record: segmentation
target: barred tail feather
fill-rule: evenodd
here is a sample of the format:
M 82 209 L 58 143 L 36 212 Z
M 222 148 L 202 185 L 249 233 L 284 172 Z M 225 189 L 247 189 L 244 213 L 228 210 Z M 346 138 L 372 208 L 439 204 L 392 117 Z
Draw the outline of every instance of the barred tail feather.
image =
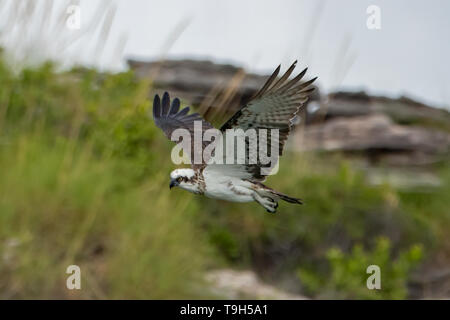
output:
M 281 199 L 287 202 L 297 204 L 303 204 L 303 203 L 302 199 L 298 198 L 291 197 L 287 195 L 277 191 L 265 185 L 260 182 L 257 182 L 253 181 L 254 186 L 255 184 L 254 190 L 263 196 L 269 197 L 276 201 L 279 199 Z
M 303 201 L 301 199 L 292 197 L 289 196 L 278 192 L 276 192 L 276 195 L 281 199 L 287 202 L 297 204 L 303 204 Z

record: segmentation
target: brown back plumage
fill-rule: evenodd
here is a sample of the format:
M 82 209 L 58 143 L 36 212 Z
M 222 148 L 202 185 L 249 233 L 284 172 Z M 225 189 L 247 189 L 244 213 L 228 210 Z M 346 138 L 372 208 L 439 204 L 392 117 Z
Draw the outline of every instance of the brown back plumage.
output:
M 267 129 L 270 138 L 273 129 L 279 130 L 278 140 L 267 139 L 263 141 L 258 139 L 258 149 L 262 144 L 266 144 L 266 150 L 271 150 L 271 143 L 275 143 L 278 151 L 278 156 L 282 155 L 284 145 L 293 124 L 292 120 L 305 104 L 314 88 L 309 86 L 317 79 L 315 78 L 305 82 L 300 82 L 306 73 L 307 67 L 295 77 L 289 80 L 290 76 L 295 68 L 297 61 L 295 61 L 281 77 L 277 79 L 280 69 L 279 65 L 260 90 L 256 93 L 252 99 L 232 116 L 220 129 L 224 134 L 229 129 L 256 130 Z M 180 128 L 188 129 L 191 134 L 191 164 L 195 163 L 193 158 L 202 159 L 204 148 L 212 142 L 203 142 L 201 150 L 194 150 L 194 121 L 201 121 L 203 131 L 212 128 L 211 124 L 202 119 L 198 113 L 188 115 L 189 106 L 179 111 L 180 105 L 180 100 L 176 97 L 170 105 L 170 96 L 165 92 L 161 101 L 159 96 L 155 95 L 153 107 L 153 117 L 157 126 L 163 130 L 166 136 L 170 139 L 174 130 Z M 262 165 L 259 161 L 255 164 L 250 164 L 249 158 L 250 150 L 248 140 L 246 140 L 246 152 L 245 171 L 257 180 L 264 180 L 266 175 L 261 172 Z M 203 164 L 191 165 L 195 169 L 203 169 L 208 159 L 204 159 Z
M 290 80 L 287 80 L 295 68 L 297 61 L 295 61 L 288 69 L 283 76 L 277 79 L 280 69 L 279 65 L 263 86 L 254 96 L 249 102 L 238 111 L 220 128 L 223 133 L 228 129 L 234 129 L 239 128 L 246 130 L 252 128 L 257 129 L 267 129 L 269 133 L 273 129 L 279 129 L 279 139 L 273 143 L 278 143 L 278 155 L 282 155 L 285 142 L 290 132 L 292 125 L 292 120 L 305 104 L 314 88 L 309 86 L 316 80 L 317 77 L 305 82 L 299 82 L 307 72 L 307 67 L 295 77 Z M 247 169 L 256 179 L 261 180 L 265 178 L 260 169 L 263 166 L 259 163 L 254 165 L 247 165 Z M 271 150 L 271 139 L 267 139 L 267 150 Z

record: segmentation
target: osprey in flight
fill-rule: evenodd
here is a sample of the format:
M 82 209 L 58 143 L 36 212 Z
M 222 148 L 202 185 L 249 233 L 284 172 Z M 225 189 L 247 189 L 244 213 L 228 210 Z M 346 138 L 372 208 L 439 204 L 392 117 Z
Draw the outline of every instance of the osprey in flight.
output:
M 200 150 L 194 149 L 194 142 L 191 143 L 191 168 L 183 168 L 172 171 L 170 175 L 170 188 L 177 186 L 191 192 L 213 198 L 226 200 L 234 202 L 248 202 L 255 201 L 272 213 L 276 211 L 279 199 L 296 204 L 302 204 L 301 199 L 291 197 L 267 187 L 262 183 L 271 172 L 262 170 L 268 166 L 259 160 L 251 162 L 249 156 L 251 147 L 249 139 L 245 139 L 245 160 L 241 163 L 212 163 L 203 157 L 199 164 L 192 161 L 196 152 L 200 153 L 212 142 L 203 140 L 200 144 Z M 259 150 L 264 142 L 265 150 L 276 147 L 277 157 L 282 154 L 283 147 L 293 125 L 293 119 L 305 104 L 314 88 L 310 86 L 317 77 L 305 82 L 300 82 L 306 72 L 307 68 L 292 79 L 288 79 L 296 65 L 296 60 L 283 76 L 278 78 L 280 66 L 276 69 L 263 86 L 247 104 L 242 107 L 219 129 L 224 137 L 230 129 L 255 130 L 268 132 L 277 131 L 274 139 L 259 139 L 258 144 L 253 150 Z M 188 115 L 189 107 L 180 110 L 180 100 L 176 97 L 170 105 L 170 97 L 166 91 L 161 100 L 157 94 L 154 99 L 153 110 L 153 117 L 157 126 L 162 129 L 170 140 L 175 129 L 186 129 L 193 137 L 200 123 L 201 131 L 214 128 L 197 113 Z

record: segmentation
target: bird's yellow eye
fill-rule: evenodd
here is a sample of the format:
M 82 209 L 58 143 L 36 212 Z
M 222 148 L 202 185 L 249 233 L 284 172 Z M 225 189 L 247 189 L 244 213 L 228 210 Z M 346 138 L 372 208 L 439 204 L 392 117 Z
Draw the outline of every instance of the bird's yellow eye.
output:
M 176 180 L 179 184 L 180 181 L 181 183 L 182 177 L 178 177 Z

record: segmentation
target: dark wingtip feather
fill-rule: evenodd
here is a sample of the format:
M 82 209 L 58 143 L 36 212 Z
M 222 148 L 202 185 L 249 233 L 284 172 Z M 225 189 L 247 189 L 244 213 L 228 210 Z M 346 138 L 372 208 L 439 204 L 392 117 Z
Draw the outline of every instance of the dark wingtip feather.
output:
M 179 111 L 180 105 L 180 100 L 177 98 L 175 98 L 172 102 L 169 112 L 169 115 L 173 115 L 177 113 Z
M 280 63 L 274 72 L 275 74 L 276 72 L 277 76 L 281 68 L 281 64 Z
M 272 74 L 268 79 L 261 89 L 256 93 L 252 99 L 255 99 L 263 95 L 269 88 L 273 83 L 278 75 L 281 67 L 281 63 L 275 70 Z
M 306 73 L 308 71 L 308 67 L 307 67 L 301 71 L 299 75 L 301 77 L 303 77 Z
M 307 88 L 318 78 L 316 77 L 314 78 L 313 78 L 307 81 L 302 83 L 299 87 L 298 85 L 298 90 L 304 91 L 301 89 Z
M 285 73 L 278 81 L 274 83 L 270 89 L 271 90 L 273 90 L 277 88 L 282 86 L 292 73 L 296 66 L 297 62 L 297 60 L 294 61 L 294 62 L 288 69 Z
M 161 107 L 160 98 L 158 94 L 156 94 L 154 98 L 153 107 L 153 118 L 155 119 L 161 116 Z
M 184 116 L 185 115 L 189 112 L 190 108 L 191 107 L 187 107 L 183 108 L 178 114 L 178 117 Z
M 162 115 L 167 115 L 170 107 L 170 97 L 167 91 L 163 94 L 162 103 Z
M 306 73 L 308 69 L 307 66 L 306 68 L 302 70 L 299 74 L 289 81 L 281 86 L 279 89 L 281 91 L 286 91 L 293 87 L 301 80 Z
M 307 94 L 312 93 L 315 89 L 315 87 L 311 87 L 304 89 L 300 91 L 301 93 L 305 94 L 305 93 Z

